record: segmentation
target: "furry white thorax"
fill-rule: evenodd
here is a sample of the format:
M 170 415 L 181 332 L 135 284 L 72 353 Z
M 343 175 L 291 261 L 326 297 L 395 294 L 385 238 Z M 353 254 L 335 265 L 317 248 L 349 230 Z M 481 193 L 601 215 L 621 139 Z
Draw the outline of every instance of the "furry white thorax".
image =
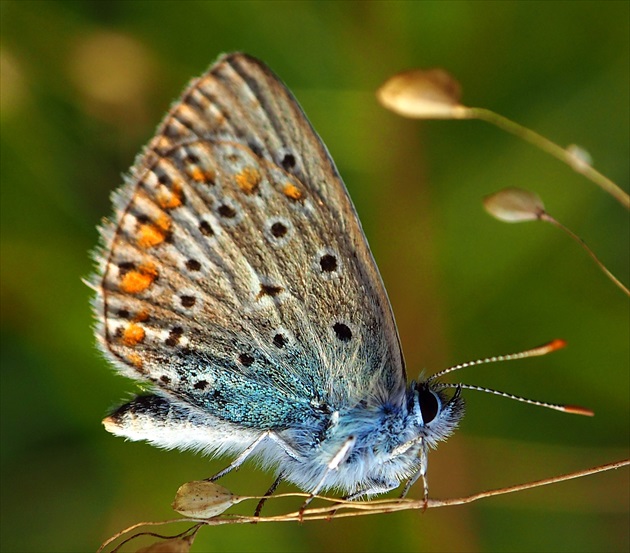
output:
M 320 443 L 301 449 L 303 453 L 296 459 L 290 457 L 283 462 L 279 471 L 282 477 L 311 492 L 321 482 L 321 489 L 336 489 L 354 496 L 372 495 L 396 488 L 402 481 L 412 478 L 420 471 L 424 473 L 426 469 L 426 456 L 429 449 L 436 447 L 438 442 L 447 438 L 454 430 L 463 414 L 463 400 L 457 394 L 449 400 L 441 393 L 430 389 L 422 383 L 411 383 L 401 402 L 372 405 L 360 404 L 343 412 L 336 412 Z M 349 440 L 353 442 L 339 464 L 332 470 L 328 470 L 331 462 Z M 300 443 L 295 430 L 280 432 L 280 437 L 288 443 Z M 434 400 L 435 413 L 431 412 L 431 406 L 426 406 Z

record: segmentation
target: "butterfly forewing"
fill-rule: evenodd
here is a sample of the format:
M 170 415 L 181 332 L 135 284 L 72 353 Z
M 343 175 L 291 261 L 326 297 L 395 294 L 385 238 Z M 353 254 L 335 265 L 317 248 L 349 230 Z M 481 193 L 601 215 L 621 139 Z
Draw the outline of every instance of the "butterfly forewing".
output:
M 102 324 L 99 333 L 103 347 L 127 376 L 153 382 L 165 391 L 223 418 L 258 427 L 280 427 L 298 419 L 304 402 L 338 407 L 374 396 L 403 394 L 405 385 L 404 367 L 391 307 L 348 194 L 329 155 L 289 91 L 263 64 L 241 53 L 222 57 L 203 77 L 193 81 L 159 127 L 157 135 L 136 162 L 128 181 L 115 197 L 116 220 L 103 230 L 102 276 L 96 306 Z

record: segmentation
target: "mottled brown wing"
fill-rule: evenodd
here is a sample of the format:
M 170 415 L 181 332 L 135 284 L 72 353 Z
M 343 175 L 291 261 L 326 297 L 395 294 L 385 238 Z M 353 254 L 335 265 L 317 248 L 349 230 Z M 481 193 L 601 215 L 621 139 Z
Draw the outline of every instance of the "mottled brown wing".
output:
M 250 402 L 252 410 L 269 401 L 286 401 L 288 410 L 299 408 L 300 402 L 324 403 L 338 407 L 375 396 L 388 397 L 401 393 L 405 386 L 404 366 L 393 315 L 380 277 L 349 196 L 326 149 L 290 92 L 264 64 L 241 53 L 222 56 L 202 77 L 193 81 L 173 106 L 145 151 L 138 158 L 126 183 L 115 195 L 116 220 L 103 229 L 104 247 L 99 257 L 98 294 L 95 304 L 102 347 L 126 376 L 153 382 L 166 391 L 202 407 L 211 402 Z

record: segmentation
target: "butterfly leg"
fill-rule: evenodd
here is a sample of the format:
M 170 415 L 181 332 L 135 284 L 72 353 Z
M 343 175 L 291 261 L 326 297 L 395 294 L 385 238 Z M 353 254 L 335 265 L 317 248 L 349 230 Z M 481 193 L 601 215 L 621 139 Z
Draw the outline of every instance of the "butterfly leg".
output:
M 260 500 L 256 508 L 254 513 L 254 517 L 259 517 L 262 509 L 265 503 L 270 496 L 274 493 L 284 477 L 284 473 L 281 473 L 275 480 L 267 491 Z
M 271 431 L 266 431 L 260 435 L 257 439 L 238 455 L 230 465 L 213 476 L 205 480 L 212 482 L 214 482 L 233 470 L 238 469 L 243 463 L 252 453 L 259 444 L 268 439 L 273 441 L 289 456 L 296 460 L 299 460 L 299 455 L 288 443 L 275 433 Z
M 423 511 L 428 507 L 428 482 L 426 472 L 427 474 L 427 449 L 423 446 L 420 450 L 420 466 L 414 475 L 406 483 L 400 496 L 401 499 L 405 498 L 410 489 L 417 480 L 421 477 L 423 482 L 423 500 L 424 504 Z
M 292 447 L 284 440 L 279 436 L 273 432 L 269 432 L 268 435 L 269 439 L 273 440 L 288 456 L 296 460 L 300 459 L 299 455 L 293 447 Z M 254 517 L 259 517 L 262 509 L 267 500 L 275 491 L 285 476 L 282 472 L 276 479 L 258 503 L 254 513 Z
M 230 465 L 213 476 L 206 479 L 207 481 L 214 482 L 227 474 L 233 470 L 238 469 L 242 464 L 252 453 L 260 443 L 269 437 L 270 433 L 271 432 L 267 431 L 260 435 L 257 439 L 238 455 Z
M 276 443 L 287 455 L 295 460 L 300 461 L 300 456 L 296 450 L 287 442 L 274 432 L 269 432 L 268 437 Z

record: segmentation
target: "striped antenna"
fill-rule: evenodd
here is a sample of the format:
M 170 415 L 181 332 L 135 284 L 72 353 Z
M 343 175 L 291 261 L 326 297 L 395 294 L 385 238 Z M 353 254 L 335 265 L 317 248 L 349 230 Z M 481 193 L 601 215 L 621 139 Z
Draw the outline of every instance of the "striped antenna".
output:
M 588 416 L 594 416 L 594 412 L 592 410 L 576 405 L 562 405 L 528 399 L 523 397 L 508 393 L 484 387 L 474 385 L 462 384 L 439 383 L 434 387 L 439 389 L 448 388 L 466 389 L 480 391 L 489 393 L 529 404 L 548 408 L 567 413 Z
M 453 366 L 438 372 L 428 377 L 426 382 L 430 382 L 446 374 L 468 367 L 484 364 L 521 359 L 530 357 L 541 356 L 566 347 L 567 343 L 561 339 L 555 339 L 550 342 L 534 348 L 517 353 L 495 356 L 467 362 Z
M 545 355 L 552 352 L 565 347 L 567 343 L 563 340 L 557 339 L 535 348 L 516 353 L 491 357 L 459 364 L 440 371 L 428 377 L 427 382 L 430 382 L 446 374 L 465 368 L 478 365 Z M 567 413 L 576 414 L 587 416 L 594 416 L 594 411 L 580 406 L 555 404 L 533 400 L 496 390 L 475 385 L 463 384 L 438 383 L 433 386 L 438 389 L 450 388 L 476 390 L 493 394 L 533 405 L 549 408 Z

